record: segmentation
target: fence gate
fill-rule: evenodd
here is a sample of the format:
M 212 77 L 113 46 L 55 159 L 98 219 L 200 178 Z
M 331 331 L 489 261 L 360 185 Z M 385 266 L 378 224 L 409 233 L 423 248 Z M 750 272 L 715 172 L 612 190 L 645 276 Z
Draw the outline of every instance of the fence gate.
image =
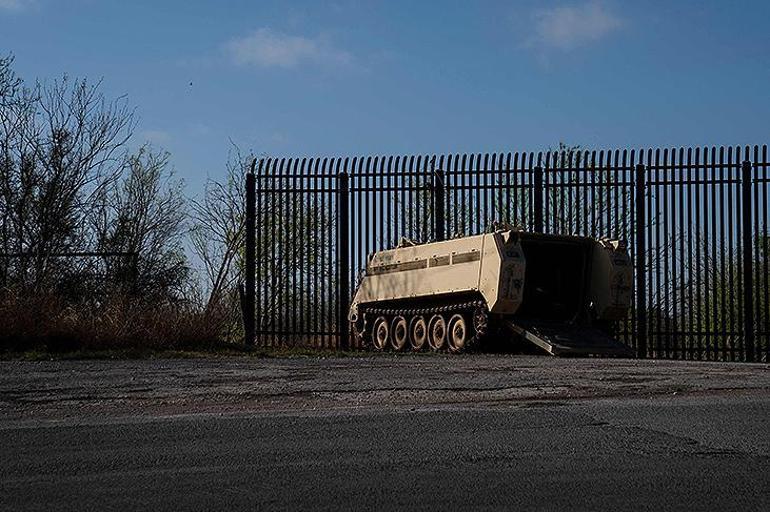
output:
M 628 317 L 618 328 L 620 338 L 644 357 L 726 360 L 767 360 L 770 348 L 768 199 L 769 189 L 767 146 L 722 147 L 597 151 L 571 151 L 338 158 L 261 159 L 247 178 L 247 268 L 245 304 L 247 340 L 265 346 L 348 347 L 350 339 L 345 319 L 349 301 L 370 253 L 394 246 L 403 237 L 422 242 L 485 232 L 498 220 L 540 232 L 626 239 L 634 264 L 634 302 Z

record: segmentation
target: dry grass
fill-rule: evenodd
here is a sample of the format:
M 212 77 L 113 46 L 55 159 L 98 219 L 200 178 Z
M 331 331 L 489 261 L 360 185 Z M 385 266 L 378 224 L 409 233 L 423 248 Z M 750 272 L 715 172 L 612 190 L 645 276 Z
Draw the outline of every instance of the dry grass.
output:
M 114 298 L 99 304 L 72 304 L 54 296 L 23 297 L 6 295 L 0 299 L 0 351 L 15 352 L 38 350 L 55 353 L 60 352 L 112 350 L 124 351 L 137 350 L 204 350 L 222 345 L 228 316 L 223 308 L 212 308 L 206 311 L 191 305 L 152 305 L 122 297 Z

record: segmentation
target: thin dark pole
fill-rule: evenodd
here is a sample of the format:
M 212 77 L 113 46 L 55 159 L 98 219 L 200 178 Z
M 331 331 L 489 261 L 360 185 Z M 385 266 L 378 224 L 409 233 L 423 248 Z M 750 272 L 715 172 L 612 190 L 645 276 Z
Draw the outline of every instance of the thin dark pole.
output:
M 484 228 L 482 225 L 482 188 L 481 173 L 483 172 L 482 167 L 481 155 L 479 152 L 474 160 L 475 164 L 475 172 L 473 173 L 475 194 L 475 228 L 473 232 L 476 234 L 484 232 Z
M 337 248 L 339 264 L 338 312 L 339 348 L 343 350 L 349 350 L 349 329 L 347 317 L 350 299 L 350 285 L 349 281 L 350 267 L 349 207 L 349 174 L 343 170 L 338 173 L 337 189 L 338 193 L 337 200 Z
M 433 178 L 434 182 L 433 187 L 433 192 L 435 204 L 434 219 L 434 234 L 436 242 L 445 240 L 446 233 L 445 226 L 445 195 L 444 180 L 445 178 L 443 169 L 435 169 Z
M 744 341 L 745 357 L 748 362 L 754 361 L 754 319 L 753 296 L 753 267 L 752 246 L 753 242 L 752 209 L 752 163 L 745 160 L 742 164 L 742 176 L 741 180 L 742 190 L 742 210 L 743 290 Z
M 533 191 L 534 197 L 532 201 L 534 209 L 534 231 L 538 233 L 544 233 L 544 207 L 543 196 L 544 186 L 543 182 L 544 174 L 543 168 L 540 164 L 534 167 L 534 186 Z
M 710 261 L 706 269 L 706 291 L 710 294 L 711 306 L 710 314 L 712 320 L 708 323 L 710 339 L 708 343 L 711 354 L 707 353 L 707 358 L 711 360 L 718 360 L 718 343 L 719 337 L 717 333 L 719 319 L 718 312 L 718 305 L 719 298 L 716 293 L 710 292 L 713 288 L 709 286 L 709 274 L 711 271 L 716 272 L 718 267 L 717 250 L 718 241 L 717 232 L 717 181 L 718 177 L 717 172 L 717 156 L 715 145 L 711 150 L 711 157 L 710 161 L 711 167 L 710 204 L 709 212 L 711 225 L 711 237 L 710 244 L 711 250 L 710 257 Z M 718 278 L 715 273 L 714 275 L 714 284 L 718 283 Z M 716 286 L 713 289 L 716 292 Z
M 638 357 L 645 357 L 647 353 L 647 334 L 646 303 L 645 254 L 646 250 L 645 229 L 646 214 L 645 209 L 645 194 L 646 190 L 645 181 L 645 166 L 637 163 L 635 180 L 636 232 L 636 245 L 635 249 L 636 261 L 636 299 L 637 353 Z
M 298 172 L 300 159 L 296 158 L 292 160 L 293 166 L 289 166 L 292 177 L 291 182 L 292 191 L 290 196 L 291 202 L 291 219 L 290 224 L 292 231 L 288 239 L 291 245 L 291 251 L 290 262 L 292 271 L 290 279 L 287 283 L 290 288 L 287 290 L 288 296 L 291 300 L 291 335 L 293 338 L 292 343 L 297 344 L 301 339 L 299 326 L 302 308 L 298 301 L 298 297 L 301 286 L 298 279 L 301 274 L 298 267 L 302 265 L 298 262 L 299 248 L 299 240 L 303 240 L 299 237 L 300 227 L 298 221 L 298 206 L 297 204 L 301 197 L 298 193 Z
M 707 237 L 707 231 L 702 232 L 701 221 L 701 191 L 706 180 L 706 176 L 701 177 L 701 172 L 700 147 L 695 147 L 695 178 L 694 203 L 693 207 L 695 220 L 695 283 L 695 304 L 696 314 L 695 325 L 696 355 L 693 359 L 702 359 L 704 335 L 702 331 L 702 318 L 708 310 L 707 305 L 704 309 L 704 303 L 707 298 L 702 287 L 703 276 L 702 269 L 701 238 Z M 705 165 L 706 155 L 704 150 L 703 160 Z
M 246 192 L 245 251 L 245 286 L 244 309 L 243 314 L 245 346 L 253 346 L 255 338 L 255 303 L 256 285 L 255 281 L 256 265 L 256 242 L 255 238 L 256 232 L 255 226 L 256 206 L 256 189 L 255 172 L 256 159 L 253 159 L 250 171 L 246 174 Z

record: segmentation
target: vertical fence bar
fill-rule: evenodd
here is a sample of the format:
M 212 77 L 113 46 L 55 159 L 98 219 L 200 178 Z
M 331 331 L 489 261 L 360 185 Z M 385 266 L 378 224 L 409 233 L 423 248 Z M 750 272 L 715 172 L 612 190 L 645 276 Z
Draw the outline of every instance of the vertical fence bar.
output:
M 762 172 L 761 179 L 756 185 L 762 189 L 762 220 L 763 222 L 761 229 L 758 223 L 758 228 L 763 230 L 763 235 L 761 247 L 762 253 L 762 265 L 763 285 L 760 289 L 764 290 L 763 296 L 756 297 L 758 304 L 762 299 L 763 309 L 763 334 L 765 349 L 764 362 L 770 362 L 770 310 L 770 276 L 770 255 L 768 251 L 770 248 L 770 233 L 768 224 L 770 221 L 770 210 L 768 207 L 768 189 L 770 186 L 768 171 L 768 156 L 767 145 L 763 145 L 761 160 L 755 158 L 755 165 L 761 163 Z M 759 200 L 756 204 L 757 210 L 759 216 Z M 758 174 L 757 179 L 761 178 Z
M 459 204 L 456 200 L 453 207 L 460 211 L 460 215 L 459 219 L 461 227 L 456 230 L 464 235 L 469 234 L 469 217 L 466 213 L 469 211 L 468 204 L 469 204 L 468 191 L 466 187 L 466 176 L 468 176 L 468 184 L 470 184 L 470 179 L 468 171 L 469 167 L 467 154 L 463 154 L 460 167 L 459 186 L 456 182 L 455 185 L 460 191 L 460 199 Z
M 397 158 L 397 168 L 400 170 L 396 182 L 397 184 L 395 193 L 400 206 L 397 210 L 398 214 L 400 217 L 400 235 L 396 237 L 398 241 L 402 237 L 408 237 L 407 218 L 407 200 L 406 171 L 406 166 L 408 157 L 404 156 L 403 158 Z
M 277 225 L 277 189 L 279 185 L 276 174 L 278 159 L 269 159 L 266 174 L 269 174 L 269 180 L 270 186 L 269 190 L 268 209 L 269 215 L 268 220 L 270 228 L 269 236 L 266 246 L 269 251 L 269 285 L 265 292 L 265 298 L 270 307 L 270 312 L 265 324 L 266 329 L 269 333 L 268 342 L 270 346 L 274 346 L 276 341 L 275 331 L 276 327 L 276 310 L 275 306 L 276 302 L 277 292 L 275 285 L 279 269 L 277 266 L 277 245 L 276 241 Z
M 644 180 L 647 199 L 646 204 L 646 228 L 645 261 L 648 267 L 645 271 L 647 279 L 647 297 L 644 308 L 647 321 L 645 341 L 645 346 L 652 346 L 650 353 L 651 356 L 655 346 L 653 339 L 656 333 L 654 322 L 658 308 L 654 306 L 654 298 L 653 294 L 656 290 L 654 279 L 658 277 L 657 256 L 652 248 L 657 249 L 653 234 L 657 224 L 658 210 L 652 199 L 657 196 L 655 180 L 650 171 L 652 167 L 652 151 L 648 148 L 645 160 L 646 164 L 645 171 L 650 175 Z
M 646 210 L 645 194 L 646 190 L 645 181 L 645 164 L 637 164 L 635 177 L 636 235 L 636 300 L 637 356 L 641 358 L 647 355 L 647 337 L 646 298 L 645 259 L 646 245 L 645 232 Z
M 395 192 L 394 177 L 396 168 L 394 165 L 394 159 L 392 155 L 387 159 L 387 169 L 385 172 L 385 182 L 384 187 L 385 191 L 386 213 L 385 221 L 386 223 L 386 228 L 382 235 L 385 240 L 385 248 L 391 248 L 396 242 L 394 239 L 394 223 L 395 209 L 394 204 L 397 200 L 397 196 Z
M 694 156 L 695 164 L 694 175 L 695 179 L 694 188 L 694 203 L 691 207 L 694 214 L 695 239 L 694 242 L 695 271 L 694 286 L 691 281 L 691 286 L 695 291 L 695 311 L 696 315 L 694 328 L 695 334 L 694 346 L 695 356 L 691 355 L 691 359 L 701 359 L 703 351 L 703 341 L 704 335 L 702 331 L 702 318 L 704 310 L 703 306 L 705 297 L 702 288 L 701 239 L 703 235 L 701 221 L 701 183 L 706 180 L 701 178 L 701 169 L 700 148 L 696 146 Z
M 557 171 L 558 167 L 558 153 L 549 151 L 545 155 L 545 164 L 542 177 L 542 187 L 543 193 L 535 197 L 542 197 L 543 205 L 541 209 L 543 218 L 542 223 L 542 228 L 540 232 L 547 232 L 551 233 L 553 229 L 551 226 L 553 216 L 551 210 L 551 201 L 550 194 L 556 190 L 551 184 L 552 178 Z
M 654 161 L 651 151 L 648 155 L 648 167 L 651 171 L 650 180 L 654 182 L 653 188 L 655 197 L 655 219 L 654 240 L 649 241 L 655 249 L 650 254 L 655 260 L 654 268 L 657 279 L 658 298 L 657 305 L 653 312 L 653 327 L 651 335 L 651 343 L 654 347 L 654 357 L 660 357 L 664 350 L 664 340 L 662 335 L 663 325 L 665 318 L 661 311 L 660 304 L 660 296 L 662 291 L 665 299 L 665 280 L 661 280 L 661 268 L 666 266 L 665 257 L 661 266 L 661 255 L 665 251 L 666 239 L 664 235 L 661 245 L 661 232 L 666 226 L 664 211 L 662 205 L 665 194 L 665 186 L 661 187 L 660 153 L 659 149 L 654 152 Z M 662 177 L 665 181 L 665 169 Z
M 294 290 L 294 294 L 298 296 L 298 308 L 295 314 L 299 316 L 299 324 L 298 332 L 294 334 L 303 345 L 307 342 L 306 333 L 308 329 L 307 324 L 307 312 L 309 305 L 307 294 L 306 296 L 307 284 L 305 279 L 307 262 L 304 247 L 298 247 L 295 262 L 297 268 L 298 278 L 298 288 Z M 306 220 L 308 203 L 305 192 L 309 187 L 309 181 L 306 172 L 307 159 L 303 158 L 301 161 L 299 183 L 300 189 L 296 203 L 299 210 L 294 220 L 294 224 L 297 230 L 297 236 L 295 245 L 302 245 L 306 244 L 308 234 L 306 232 Z
M 265 194 L 266 187 L 263 172 L 263 167 L 265 162 L 265 158 L 260 158 L 258 168 L 255 173 L 256 189 L 256 211 L 260 218 L 258 223 L 255 218 L 255 224 L 260 226 L 255 235 L 256 242 L 255 255 L 260 264 L 256 266 L 256 273 L 255 282 L 260 286 L 256 290 L 256 302 L 255 309 L 257 313 L 255 320 L 255 344 L 261 346 L 264 342 L 264 338 L 262 322 L 265 301 L 262 292 L 264 286 L 262 284 L 265 280 L 264 276 L 266 272 L 264 245 L 265 235 L 263 218 L 264 214 Z
M 685 353 L 686 341 L 688 331 L 687 324 L 687 299 L 689 288 L 687 284 L 687 266 L 689 259 L 685 243 L 688 228 L 686 222 L 685 216 L 687 209 L 686 194 L 688 179 L 686 173 L 688 168 L 685 158 L 685 149 L 681 146 L 677 152 L 678 184 L 678 262 L 679 290 L 678 299 L 680 304 L 677 318 L 678 326 L 674 352 L 674 358 L 683 358 Z
M 276 187 L 274 191 L 274 210 L 273 223 L 276 227 L 276 233 L 274 237 L 276 260 L 276 272 L 274 276 L 274 285 L 273 289 L 275 303 L 272 328 L 277 346 L 284 346 L 286 339 L 285 333 L 287 322 L 285 303 L 286 292 L 285 287 L 286 276 L 289 269 L 287 263 L 286 252 L 288 248 L 287 237 L 283 225 L 277 226 L 278 222 L 283 222 L 287 197 L 286 191 L 290 186 L 285 176 L 285 158 L 274 160 L 274 169 L 278 172 L 274 179 L 277 179 Z
M 357 231 L 356 238 L 356 247 L 355 251 L 356 257 L 354 265 L 351 269 L 354 274 L 353 288 L 356 288 L 361 282 L 358 280 L 359 272 L 366 267 L 367 261 L 367 256 L 363 239 L 363 228 L 366 217 L 363 214 L 364 203 L 366 202 L 367 194 L 362 176 L 364 169 L 365 158 L 361 157 L 358 161 L 358 167 L 353 166 L 352 174 L 354 175 L 353 193 L 356 203 L 356 208 L 353 214 L 353 225 Z M 356 340 L 355 349 L 361 349 L 360 339 L 354 338 Z
M 406 203 L 407 212 L 406 213 L 408 217 L 407 222 L 408 228 L 404 235 L 413 240 L 420 240 L 416 233 L 415 225 L 417 216 L 416 215 L 415 199 L 420 194 L 416 191 L 419 186 L 419 182 L 415 174 L 414 169 L 415 157 L 413 155 L 409 157 L 408 165 L 405 167 L 408 178 L 406 186 L 407 190 Z
M 682 347 L 681 358 L 690 359 L 693 352 L 693 334 L 695 330 L 694 322 L 695 302 L 694 288 L 695 276 L 693 270 L 695 257 L 693 251 L 693 173 L 692 148 L 686 148 L 686 175 L 684 188 L 686 192 L 686 202 L 685 221 L 683 227 L 682 234 L 685 238 L 683 242 L 683 270 L 686 270 L 686 279 L 687 285 L 682 288 L 687 290 L 684 296 L 688 307 L 683 312 L 683 325 L 686 325 Z M 684 271 L 681 276 L 685 277 Z
M 533 180 L 534 186 L 532 190 L 534 196 L 532 200 L 534 225 L 534 231 L 538 233 L 544 233 L 544 204 L 543 200 L 544 192 L 544 173 L 543 168 L 540 164 L 534 167 Z
M 709 330 L 711 338 L 709 345 L 712 351 L 710 360 L 718 360 L 719 340 L 722 338 L 718 335 L 719 315 L 719 298 L 717 292 L 716 286 L 718 286 L 719 278 L 717 274 L 718 265 L 717 248 L 718 244 L 717 211 L 717 193 L 718 189 L 717 182 L 718 178 L 717 171 L 717 148 L 713 146 L 711 150 L 710 168 L 711 166 L 710 207 L 711 235 L 711 251 L 710 256 L 711 260 L 706 271 L 711 272 L 714 277 L 714 289 L 710 288 L 707 283 L 707 291 L 711 296 L 711 316 L 712 320 L 709 324 Z
M 657 184 L 657 195 L 659 199 L 660 208 L 658 212 L 658 225 L 662 232 L 658 231 L 662 238 L 655 241 L 658 251 L 662 251 L 662 276 L 660 275 L 661 267 L 656 270 L 659 276 L 658 290 L 663 294 L 662 302 L 663 306 L 662 313 L 659 308 L 656 314 L 658 318 L 656 340 L 657 351 L 656 357 L 668 356 L 670 352 L 670 292 L 669 269 L 669 225 L 668 208 L 669 184 L 668 178 L 669 172 L 665 167 L 661 170 L 661 149 L 656 149 L 654 158 L 655 174 L 655 180 Z M 664 162 L 667 162 L 667 151 L 663 151 Z
M 750 362 L 754 361 L 754 319 L 753 296 L 753 261 L 752 246 L 753 242 L 752 215 L 752 162 L 743 160 L 742 165 L 741 185 L 742 189 L 742 223 L 743 295 L 744 339 L 745 359 Z
M 735 362 L 735 358 L 736 310 L 736 303 L 735 294 L 730 292 L 736 290 L 735 285 L 736 273 L 735 268 L 736 256 L 734 252 L 736 244 L 735 239 L 736 235 L 734 231 L 737 218 L 734 201 L 735 193 L 735 167 L 734 148 L 730 145 L 727 149 L 727 155 L 728 173 L 730 177 L 730 185 L 727 192 L 727 213 L 728 217 L 727 228 L 727 244 L 728 248 L 727 252 L 728 278 L 729 286 L 727 290 L 729 317 L 729 336 L 728 334 L 730 360 Z
M 319 320 L 320 316 L 318 276 L 322 272 L 319 265 L 320 257 L 320 232 L 323 214 L 319 207 L 320 192 L 320 158 L 315 158 L 310 160 L 308 168 L 311 173 L 307 178 L 313 177 L 307 181 L 312 193 L 308 200 L 308 208 L 312 213 L 308 221 L 308 235 L 312 237 L 313 243 L 309 243 L 308 252 L 309 269 L 308 274 L 308 328 L 309 334 L 307 343 L 316 348 L 319 346 Z
M 327 240 L 326 236 L 333 220 L 333 213 L 327 210 L 326 197 L 326 178 L 328 158 L 318 158 L 316 164 L 316 175 L 317 181 L 314 193 L 316 197 L 315 222 L 314 232 L 316 239 L 314 243 L 315 249 L 314 265 L 315 269 L 314 295 L 316 300 L 315 315 L 315 332 L 312 345 L 316 348 L 326 348 L 326 333 L 329 323 L 326 305 L 325 283 L 329 280 L 325 257 Z
M 543 156 L 542 193 L 542 214 L 543 218 L 542 223 L 542 229 L 544 233 L 552 233 L 555 228 L 554 220 L 556 216 L 551 208 L 556 204 L 556 200 L 551 196 L 558 191 L 556 185 L 556 176 L 558 172 L 559 163 L 558 160 L 559 156 L 556 150 L 552 151 L 548 150 Z
M 448 170 L 450 170 L 450 181 L 451 185 L 448 187 L 452 194 L 451 199 L 452 208 L 451 209 L 451 231 L 452 235 L 461 232 L 460 223 L 461 218 L 459 214 L 461 210 L 462 200 L 462 190 L 459 185 L 459 181 L 458 176 L 461 171 L 459 154 L 451 155 L 450 153 L 449 161 L 453 165 L 448 165 Z
M 721 329 L 720 334 L 722 338 L 722 352 L 721 357 L 724 362 L 728 359 L 728 344 L 726 340 L 728 337 L 728 324 L 727 301 L 728 288 L 725 284 L 727 283 L 726 262 L 726 228 L 725 187 L 726 172 L 725 159 L 725 148 L 721 147 L 719 151 L 719 178 L 720 182 L 719 189 L 719 211 L 720 215 L 719 224 L 720 228 L 719 237 L 720 246 L 719 251 L 720 256 L 719 267 L 721 279 L 720 294 L 720 319 Z M 729 172 L 727 172 L 727 179 L 731 177 Z
M 290 225 L 292 232 L 289 237 L 291 248 L 290 263 L 292 271 L 287 278 L 287 283 L 289 287 L 287 292 L 291 302 L 291 335 L 292 345 L 296 345 L 301 340 L 299 324 L 302 309 L 298 303 L 299 297 L 298 291 L 302 289 L 298 279 L 300 274 L 299 267 L 297 260 L 300 243 L 298 219 L 298 207 L 297 203 L 301 196 L 298 195 L 298 173 L 300 158 L 295 158 L 291 160 L 293 165 L 289 166 L 291 176 L 291 194 L 289 195 L 291 202 Z
M 752 165 L 754 170 L 753 181 L 751 190 L 753 199 L 752 206 L 752 211 L 754 215 L 753 232 L 754 236 L 753 241 L 753 277 L 752 281 L 754 308 L 754 361 L 763 361 L 763 340 L 762 327 L 763 323 L 762 300 L 762 270 L 760 254 L 760 249 L 762 245 L 760 218 L 759 174 L 759 146 L 755 145 L 753 149 Z
M 446 236 L 445 223 L 445 173 L 443 169 L 434 169 L 433 180 L 434 212 L 434 237 L 436 241 L 444 241 Z
M 323 160 L 322 173 L 322 187 L 321 198 L 322 210 L 327 220 L 323 226 L 320 238 L 322 242 L 321 251 L 321 268 L 326 278 L 322 277 L 320 283 L 322 321 L 321 330 L 322 328 L 321 344 L 322 348 L 332 348 L 336 341 L 336 337 L 330 327 L 337 321 L 333 301 L 336 301 L 336 295 L 332 283 L 334 271 L 336 266 L 331 253 L 331 245 L 334 241 L 335 231 L 334 219 L 335 207 L 333 200 L 336 193 L 336 185 L 334 178 L 335 157 Z
M 475 225 L 473 233 L 477 234 L 483 232 L 482 219 L 482 195 L 481 174 L 483 170 L 481 157 L 480 153 L 476 155 L 475 160 L 471 160 L 475 163 L 475 172 L 473 173 L 474 179 L 475 201 Z
M 490 160 L 490 154 L 488 153 L 484 155 L 483 166 L 481 173 L 482 184 L 481 185 L 483 192 L 483 213 L 482 224 L 480 227 L 480 232 L 486 232 L 490 224 L 490 190 L 488 182 L 491 173 Z M 495 158 L 492 154 L 491 163 L 493 168 L 495 165 Z
M 339 348 L 343 350 L 349 350 L 349 331 L 347 319 L 350 297 L 350 285 L 349 281 L 350 269 L 349 209 L 349 180 L 348 173 L 344 170 L 337 174 L 337 248 L 339 269 L 338 276 L 339 283 L 338 290 L 338 316 Z
M 244 342 L 246 346 L 253 346 L 255 339 L 255 304 L 256 284 L 255 280 L 256 266 L 256 225 L 255 221 L 256 211 L 256 182 L 254 174 L 256 159 L 252 161 L 251 169 L 246 176 L 246 195 L 245 246 L 245 294 L 243 310 L 244 336 Z

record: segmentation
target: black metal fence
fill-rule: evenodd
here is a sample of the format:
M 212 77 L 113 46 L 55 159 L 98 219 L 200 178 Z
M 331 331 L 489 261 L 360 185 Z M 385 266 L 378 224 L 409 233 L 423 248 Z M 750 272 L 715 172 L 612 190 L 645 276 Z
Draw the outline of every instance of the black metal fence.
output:
M 249 202 L 246 309 L 257 313 L 246 339 L 262 345 L 296 345 L 335 348 L 347 348 L 350 340 L 345 315 L 358 278 L 369 253 L 393 246 L 402 237 L 423 241 L 487 231 L 495 220 L 541 232 L 605 236 L 627 240 L 635 266 L 635 300 L 627 320 L 617 328 L 621 339 L 636 349 L 639 356 L 718 360 L 768 360 L 770 331 L 768 204 L 769 186 L 767 146 L 663 149 L 370 157 L 358 158 L 262 159 L 247 180 Z

